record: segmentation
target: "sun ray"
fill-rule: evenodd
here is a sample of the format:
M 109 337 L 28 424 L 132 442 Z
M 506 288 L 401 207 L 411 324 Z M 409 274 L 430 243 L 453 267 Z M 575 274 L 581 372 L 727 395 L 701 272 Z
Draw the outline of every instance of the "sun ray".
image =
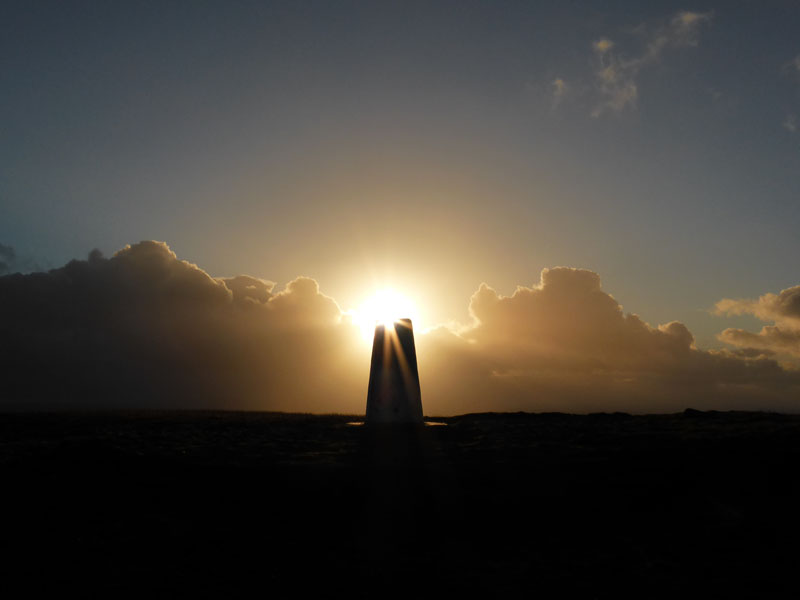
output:
M 361 328 L 362 337 L 367 341 L 371 341 L 376 325 L 384 325 L 389 330 L 397 319 L 410 318 L 414 322 L 418 321 L 418 312 L 414 303 L 406 296 L 390 288 L 385 288 L 377 291 L 360 305 L 358 309 L 353 312 L 353 321 Z

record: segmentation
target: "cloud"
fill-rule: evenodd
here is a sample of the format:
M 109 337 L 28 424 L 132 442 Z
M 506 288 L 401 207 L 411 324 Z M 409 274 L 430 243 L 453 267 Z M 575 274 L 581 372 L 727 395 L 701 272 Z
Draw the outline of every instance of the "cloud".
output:
M 798 55 L 786 63 L 783 64 L 782 69 L 783 74 L 796 83 L 800 80 L 800 55 Z M 791 134 L 797 133 L 798 128 L 798 120 L 794 110 L 790 110 L 781 124 L 783 128 Z
M 360 413 L 364 410 L 370 348 L 361 341 L 359 330 L 312 278 L 298 277 L 280 289 L 273 281 L 244 275 L 215 279 L 196 265 L 180 259 L 162 242 L 139 242 L 105 258 L 98 251 L 50 272 L 0 276 L 0 377 L 4 387 L 2 407 L 208 408 Z M 442 326 L 416 336 L 426 414 L 453 414 L 478 411 L 529 410 L 663 412 L 688 407 L 794 409 L 800 381 L 796 372 L 782 368 L 765 349 L 710 352 L 696 349 L 691 331 L 677 321 L 654 327 L 624 310 L 602 287 L 600 277 L 592 271 L 562 267 L 542 271 L 539 283 L 504 296 L 483 283 L 468 302 L 473 322 L 459 329 Z M 761 309 L 791 320 L 797 311 L 791 293 L 758 303 Z M 740 311 L 738 303 L 724 310 Z
M 599 276 L 591 271 L 563 267 L 543 270 L 538 286 L 520 287 L 510 296 L 503 296 L 484 283 L 472 297 L 469 308 L 475 322 L 457 336 L 440 331 L 431 341 L 423 338 L 420 365 L 433 361 L 433 368 L 446 370 L 454 363 L 466 380 L 459 385 L 453 376 L 436 381 L 451 388 L 433 387 L 437 396 L 457 398 L 459 402 L 470 402 L 471 410 L 487 410 L 479 398 L 491 398 L 495 410 L 565 410 L 574 411 L 621 410 L 640 412 L 679 410 L 688 406 L 713 407 L 793 407 L 792 390 L 797 391 L 800 381 L 796 373 L 787 371 L 762 353 L 709 352 L 696 349 L 691 332 L 679 321 L 652 327 L 634 314 L 626 313 L 614 298 L 602 290 Z M 436 352 L 425 346 L 430 343 L 443 344 Z
M 606 38 L 601 38 L 601 39 L 593 43 L 594 50 L 600 54 L 603 54 L 611 49 L 615 45 L 612 41 Z
M 274 282 L 244 275 L 234 277 L 219 279 L 233 294 L 233 302 L 241 306 L 256 306 L 266 304 L 273 296 Z
M 719 339 L 729 344 L 751 350 L 761 350 L 773 354 L 789 354 L 800 358 L 800 331 L 782 328 L 777 326 L 764 326 L 758 334 L 741 329 L 729 328 L 719 334 Z
M 619 112 L 627 108 L 635 108 L 639 96 L 637 78 L 643 70 L 659 62 L 665 52 L 671 49 L 698 46 L 700 27 L 711 20 L 713 14 L 684 11 L 678 13 L 667 23 L 649 31 L 643 26 L 638 29 L 643 35 L 644 45 L 640 52 L 630 58 L 614 50 L 616 44 L 608 38 L 602 38 L 594 42 L 592 46 L 595 56 L 594 76 L 599 98 L 591 114 L 597 117 L 608 111 Z
M 16 254 L 13 247 L 4 245 L 5 244 L 0 243 L 0 275 L 4 275 L 10 272 L 14 263 L 16 258 Z
M 744 299 L 724 299 L 715 304 L 715 312 L 720 315 L 752 315 L 765 322 L 773 322 L 774 325 L 764 326 L 758 334 L 741 329 L 729 328 L 718 334 L 720 340 L 738 347 L 758 349 L 777 354 L 786 354 L 800 358 L 800 285 L 782 290 L 779 294 L 768 293 L 761 296 L 756 300 Z
M 559 105 L 569 89 L 565 81 L 561 78 L 556 78 L 552 83 L 553 108 L 555 108 Z
M 357 346 L 349 342 L 358 336 L 357 327 L 344 321 L 334 300 L 320 293 L 315 281 L 301 277 L 289 282 L 283 290 L 274 294 L 274 283 L 253 277 L 213 278 L 194 264 L 178 259 L 165 243 L 147 241 L 125 247 L 108 259 L 94 251 L 85 262 L 77 260 L 47 273 L 17 274 L 0 278 L 0 333 L 4 340 L 0 355 L 6 399 L 25 406 L 100 406 L 331 411 L 361 409 L 358 371 L 338 368 Z
M 27 256 L 22 256 L 14 247 L 0 243 L 0 276 L 12 273 L 38 271 L 43 269 L 42 265 L 37 261 Z
M 764 321 L 781 321 L 789 323 L 794 327 L 800 328 L 800 285 L 782 290 L 779 294 L 768 293 L 761 296 L 756 300 L 742 299 L 735 300 L 731 299 L 720 300 L 715 306 L 715 312 L 719 314 L 736 315 L 751 314 Z
M 690 11 L 682 11 L 673 17 L 669 28 L 666 34 L 668 38 L 671 36 L 672 40 L 668 39 L 666 43 L 679 43 L 687 45 L 697 45 L 698 28 L 702 23 L 710 21 L 713 15 L 713 12 L 701 13 Z

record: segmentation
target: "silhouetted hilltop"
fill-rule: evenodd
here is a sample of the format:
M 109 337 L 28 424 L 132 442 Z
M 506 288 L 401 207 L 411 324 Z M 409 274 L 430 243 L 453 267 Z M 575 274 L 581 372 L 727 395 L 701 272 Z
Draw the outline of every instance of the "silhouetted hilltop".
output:
M 357 416 L 232 412 L 17 413 L 0 415 L 0 464 L 7 521 L 2 543 L 10 559 L 4 588 L 33 592 L 78 591 L 92 597 L 243 597 L 257 593 L 288 597 L 340 592 L 356 598 L 387 596 L 442 597 L 470 593 L 495 597 L 527 595 L 609 598 L 632 594 L 650 598 L 705 594 L 716 597 L 773 596 L 793 582 L 796 551 L 792 549 L 800 531 L 800 482 L 795 474 L 800 458 L 800 416 L 758 412 L 687 412 L 664 415 L 529 413 L 484 413 L 432 419 L 447 426 L 369 428 Z

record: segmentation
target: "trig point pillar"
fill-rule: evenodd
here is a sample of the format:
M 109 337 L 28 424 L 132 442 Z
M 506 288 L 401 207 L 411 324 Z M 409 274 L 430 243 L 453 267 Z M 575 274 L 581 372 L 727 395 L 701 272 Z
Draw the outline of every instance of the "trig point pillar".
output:
M 422 424 L 423 418 L 419 378 L 412 323 L 410 319 L 398 319 L 391 326 L 378 325 L 375 330 L 372 354 L 366 413 L 366 424 Z

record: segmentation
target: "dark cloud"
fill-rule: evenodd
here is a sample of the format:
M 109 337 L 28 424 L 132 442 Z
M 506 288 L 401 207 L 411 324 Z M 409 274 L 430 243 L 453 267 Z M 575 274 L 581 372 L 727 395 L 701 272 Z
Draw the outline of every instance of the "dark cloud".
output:
M 275 286 L 274 282 L 243 275 L 237 277 L 220 279 L 233 294 L 233 299 L 237 304 L 246 306 L 250 304 L 257 305 L 262 305 L 268 302 L 273 296 L 272 292 Z
M 369 363 L 369 347 L 359 340 L 359 331 L 332 298 L 323 295 L 314 279 L 299 277 L 280 289 L 272 281 L 246 276 L 214 278 L 195 265 L 180 259 L 162 242 L 143 242 L 124 248 L 109 258 L 94 250 L 85 261 L 77 260 L 46 273 L 8 275 L 0 278 L 0 370 L 6 407 L 146 407 L 247 409 L 359 413 L 364 411 Z M 601 286 L 599 275 L 585 269 L 545 269 L 537 286 L 519 287 L 512 296 L 502 296 L 484 283 L 469 302 L 473 323 L 459 332 L 443 326 L 417 336 L 423 400 L 427 415 L 497 410 L 627 411 L 638 412 L 678 411 L 686 407 L 795 409 L 799 381 L 796 372 L 781 367 L 765 350 L 707 352 L 696 348 L 689 330 L 678 321 L 654 327 L 624 310 Z M 792 312 L 788 300 L 781 310 Z
M 5 343 L 1 354 L 7 401 L 28 406 L 122 406 L 297 410 L 360 410 L 363 405 L 356 372 L 338 368 L 354 345 L 348 342 L 356 328 L 341 320 L 337 303 L 319 293 L 316 283 L 303 277 L 289 283 L 283 291 L 273 295 L 273 283 L 245 276 L 216 280 L 195 265 L 178 259 L 165 243 L 143 242 L 124 248 L 107 260 L 94 251 L 87 261 L 74 261 L 50 272 L 0 277 L 0 330 Z
M 15 260 L 16 256 L 14 248 L 0 243 L 0 275 L 4 275 L 11 272 L 12 266 Z
M 736 356 L 747 358 L 758 358 L 775 356 L 775 352 L 770 350 L 753 348 L 751 347 L 746 347 L 744 348 L 739 348 L 732 350 L 728 350 L 729 353 Z
M 0 243 L 0 276 L 13 273 L 21 272 L 23 273 L 43 270 L 42 264 L 38 261 L 28 256 L 22 256 L 16 251 L 14 247 Z

